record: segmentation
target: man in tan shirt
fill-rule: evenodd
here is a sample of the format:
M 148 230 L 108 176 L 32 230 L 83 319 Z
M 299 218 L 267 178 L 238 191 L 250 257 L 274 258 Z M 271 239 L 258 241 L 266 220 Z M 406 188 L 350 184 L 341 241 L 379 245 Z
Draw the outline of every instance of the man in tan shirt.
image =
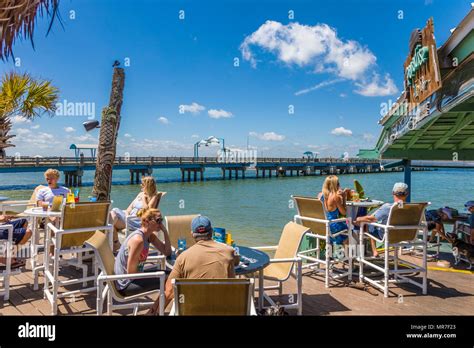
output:
M 177 257 L 175 264 L 167 280 L 165 287 L 165 308 L 174 297 L 171 279 L 206 279 L 229 278 L 234 278 L 235 274 L 234 267 L 239 264 L 239 258 L 235 253 L 233 248 L 224 244 L 216 242 L 212 239 L 212 235 L 213 231 L 210 220 L 204 216 L 199 216 L 193 219 L 191 226 L 191 232 L 196 243 Z M 159 313 L 159 301 L 157 300 L 148 314 L 155 314 Z

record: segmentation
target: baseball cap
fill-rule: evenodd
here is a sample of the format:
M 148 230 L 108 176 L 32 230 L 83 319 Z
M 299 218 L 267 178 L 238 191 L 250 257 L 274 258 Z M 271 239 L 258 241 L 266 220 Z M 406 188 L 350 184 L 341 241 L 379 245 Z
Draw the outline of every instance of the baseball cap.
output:
M 398 182 L 400 183 L 395 183 L 392 190 L 392 193 L 396 195 L 407 195 L 408 193 L 408 185 L 404 183 L 402 183 Z
M 201 216 L 199 216 L 195 217 L 192 221 L 191 225 L 192 233 L 207 233 L 211 231 L 212 231 L 211 221 L 210 221 L 208 217 L 199 215 Z
M 469 209 L 469 208 L 474 206 L 474 200 L 469 200 L 471 201 L 466 202 L 464 206 Z

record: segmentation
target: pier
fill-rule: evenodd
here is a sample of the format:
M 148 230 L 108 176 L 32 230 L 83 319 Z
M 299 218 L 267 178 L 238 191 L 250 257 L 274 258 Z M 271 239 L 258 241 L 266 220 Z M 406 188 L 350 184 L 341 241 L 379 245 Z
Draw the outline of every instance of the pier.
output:
M 256 162 L 221 162 L 218 157 L 161 157 L 149 156 L 147 157 L 116 157 L 114 164 L 114 169 L 128 169 L 130 173 L 130 184 L 139 183 L 142 176 L 151 175 L 155 169 L 175 168 L 181 170 L 181 182 L 203 181 L 205 168 L 221 168 L 223 180 L 244 179 L 249 171 L 254 171 L 258 179 L 265 178 L 295 176 L 320 175 L 336 174 L 375 173 L 385 171 L 379 160 L 352 158 L 348 159 L 322 158 L 318 159 L 298 158 L 257 158 Z M 73 157 L 7 157 L 0 161 L 0 173 L 42 172 L 49 168 L 54 168 L 64 173 L 65 184 L 69 186 L 81 186 L 84 171 L 96 169 L 96 159 L 92 157 L 83 157 L 79 158 Z M 386 171 L 397 171 L 402 169 L 392 168 Z

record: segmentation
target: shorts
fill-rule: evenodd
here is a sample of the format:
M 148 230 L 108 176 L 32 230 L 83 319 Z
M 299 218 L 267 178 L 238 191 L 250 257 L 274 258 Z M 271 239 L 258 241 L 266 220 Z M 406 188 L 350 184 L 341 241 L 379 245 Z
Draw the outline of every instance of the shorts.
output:
M 119 293 L 124 296 L 133 296 L 145 292 L 159 289 L 160 285 L 160 278 L 143 278 L 141 279 L 134 279 L 129 282 L 124 288 L 118 290 Z M 150 272 L 155 272 L 160 270 L 157 266 L 153 266 L 144 270 L 145 273 Z M 169 270 L 164 270 L 166 277 L 167 277 L 171 271 Z
M 385 233 L 383 229 L 374 226 L 370 226 L 369 224 L 368 229 L 369 233 L 373 236 L 379 239 L 383 239 Z
M 15 219 L 10 221 L 8 224 L 13 225 L 13 233 L 12 240 L 14 244 L 18 244 L 24 237 L 26 233 L 26 228 L 24 227 L 27 222 L 27 220 L 23 218 L 18 218 L 20 219 Z M 6 228 L 5 230 L 1 230 L 1 225 L 0 228 L 0 239 L 7 240 L 8 238 L 8 231 Z

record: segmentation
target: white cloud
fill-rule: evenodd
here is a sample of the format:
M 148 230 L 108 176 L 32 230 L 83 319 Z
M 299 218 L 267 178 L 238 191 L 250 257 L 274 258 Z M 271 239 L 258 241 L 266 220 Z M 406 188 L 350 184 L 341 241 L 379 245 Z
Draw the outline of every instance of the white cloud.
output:
M 343 93 L 341 93 L 338 95 L 342 98 L 348 97 L 347 96 L 347 94 Z
M 376 58 L 371 51 L 361 45 L 357 42 L 352 40 L 344 41 L 338 38 L 336 30 L 325 24 L 309 25 L 304 25 L 294 22 L 284 25 L 279 22 L 267 20 L 264 24 L 259 27 L 255 32 L 245 38 L 240 47 L 244 59 L 249 61 L 254 68 L 257 63 L 252 47 L 257 45 L 264 50 L 276 54 L 279 60 L 289 65 L 294 64 L 301 66 L 311 66 L 315 72 L 326 71 L 332 71 L 339 77 L 355 80 L 361 77 L 371 65 L 375 64 Z
M 256 49 L 257 47 L 264 51 L 276 55 L 277 59 L 284 64 L 310 68 L 313 73 L 332 73 L 339 78 L 357 82 L 359 89 L 356 93 L 366 96 L 395 94 L 397 89 L 387 73 L 385 85 L 376 90 L 377 83 L 366 81 L 366 75 L 376 68 L 376 56 L 366 47 L 354 40 L 344 40 L 338 37 L 336 30 L 326 24 L 306 25 L 294 22 L 285 25 L 276 21 L 268 20 L 254 32 L 244 39 L 240 46 L 243 59 L 249 61 L 253 68 L 257 67 Z M 325 86 L 319 84 L 312 87 L 296 92 L 295 96 L 307 93 Z
M 126 138 L 131 138 L 132 137 L 131 134 L 127 133 L 125 133 L 124 136 Z
M 72 127 L 65 127 L 64 130 L 65 132 L 70 133 L 75 132 L 75 129 Z
M 199 138 L 199 135 L 195 134 L 191 135 L 191 138 Z
M 209 109 L 208 112 L 209 117 L 215 119 L 226 118 L 230 118 L 234 115 L 231 112 L 223 110 L 224 109 Z
M 250 132 L 249 135 L 257 138 L 261 140 L 268 141 L 282 141 L 286 138 L 284 135 L 280 135 L 274 132 L 256 133 L 258 132 Z
M 309 88 L 303 89 L 298 91 L 294 93 L 295 95 L 296 96 L 308 93 L 315 90 L 343 81 L 345 79 L 332 79 L 334 80 L 330 80 L 324 81 Z
M 19 115 L 16 115 L 10 118 L 10 119 L 13 124 L 24 123 L 30 123 L 31 121 Z
M 72 139 L 75 141 L 81 142 L 86 141 L 97 142 L 97 138 L 94 138 L 92 135 L 88 134 L 84 134 L 86 135 L 77 136 Z
M 338 136 L 352 136 L 352 131 L 343 127 L 337 127 L 331 131 L 331 134 Z
M 29 128 L 33 129 L 39 129 L 40 127 L 40 125 L 34 125 Z
M 170 123 L 168 119 L 165 117 L 159 117 L 158 120 L 159 122 L 166 125 Z
M 387 73 L 384 77 L 384 82 L 380 82 L 380 77 L 378 74 L 374 74 L 372 80 L 368 83 L 358 83 L 354 84 L 359 88 L 353 92 L 365 96 L 373 97 L 376 96 L 385 96 L 392 95 L 398 92 L 398 90 L 394 82 Z
M 13 133 L 19 136 L 21 136 L 31 134 L 31 131 L 29 129 L 23 128 L 18 128 L 13 131 Z
M 205 110 L 205 107 L 195 102 L 193 102 L 193 103 L 189 105 L 183 104 L 179 105 L 178 110 L 180 114 L 183 114 L 188 112 L 194 114 L 198 114 L 202 111 Z

